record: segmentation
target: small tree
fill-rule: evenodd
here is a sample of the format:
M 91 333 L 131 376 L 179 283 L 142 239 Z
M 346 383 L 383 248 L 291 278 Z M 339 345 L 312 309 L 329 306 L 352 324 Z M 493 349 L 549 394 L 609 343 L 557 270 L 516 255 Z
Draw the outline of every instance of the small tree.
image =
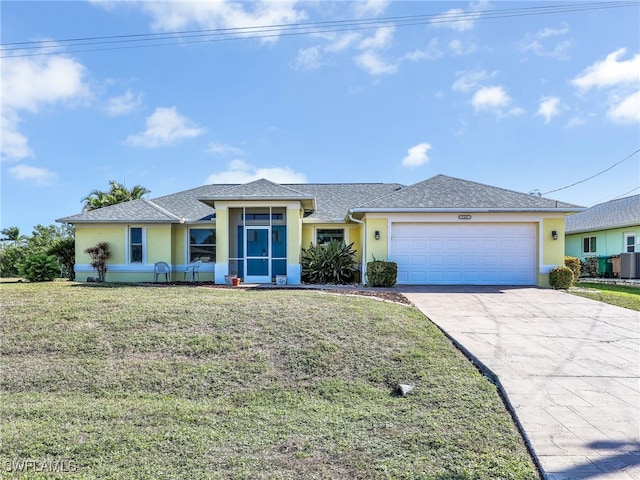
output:
M 75 241 L 73 237 L 70 237 L 58 240 L 51 246 L 47 252 L 47 254 L 56 256 L 61 267 L 61 270 L 68 279 L 72 281 L 75 279 L 75 273 L 74 269 L 75 261 Z
M 83 252 L 91 256 L 91 266 L 96 269 L 98 276 L 98 282 L 104 282 L 107 270 L 107 262 L 111 257 L 110 244 L 107 242 L 100 242 L 93 247 L 88 248 Z

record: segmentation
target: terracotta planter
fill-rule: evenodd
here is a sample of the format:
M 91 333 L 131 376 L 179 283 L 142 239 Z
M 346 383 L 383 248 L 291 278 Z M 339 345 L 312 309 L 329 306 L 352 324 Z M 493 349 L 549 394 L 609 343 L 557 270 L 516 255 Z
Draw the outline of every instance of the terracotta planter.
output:
M 232 278 L 232 285 L 235 286 L 239 286 L 240 282 L 240 279 L 236 277 Z

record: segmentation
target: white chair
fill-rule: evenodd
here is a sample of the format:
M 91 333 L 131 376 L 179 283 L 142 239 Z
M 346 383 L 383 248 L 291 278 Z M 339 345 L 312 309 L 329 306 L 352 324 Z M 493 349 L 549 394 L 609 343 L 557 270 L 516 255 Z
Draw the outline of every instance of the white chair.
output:
M 200 280 L 199 275 L 199 269 L 203 261 L 199 260 L 194 262 L 187 265 L 183 276 L 183 280 L 185 280 L 188 273 L 189 275 L 190 273 L 191 282 L 194 282 L 196 276 L 198 277 L 198 281 Z
M 171 269 L 168 263 L 161 261 L 154 264 L 154 282 L 157 283 L 159 275 L 165 274 L 165 282 L 169 282 L 169 277 L 171 273 Z

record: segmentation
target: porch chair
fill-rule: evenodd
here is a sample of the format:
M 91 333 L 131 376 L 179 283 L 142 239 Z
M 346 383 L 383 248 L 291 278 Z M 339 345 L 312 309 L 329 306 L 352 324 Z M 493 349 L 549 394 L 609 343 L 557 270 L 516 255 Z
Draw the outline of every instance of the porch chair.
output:
M 183 280 L 185 280 L 188 273 L 189 275 L 190 273 L 191 282 L 194 282 L 196 276 L 198 277 L 198 281 L 200 280 L 199 275 L 199 269 L 203 261 L 199 260 L 194 262 L 187 265 L 184 272 L 183 276 Z
M 161 261 L 154 263 L 154 283 L 158 283 L 158 277 L 163 274 L 165 275 L 165 282 L 169 282 L 169 277 L 171 273 L 171 269 L 168 263 Z

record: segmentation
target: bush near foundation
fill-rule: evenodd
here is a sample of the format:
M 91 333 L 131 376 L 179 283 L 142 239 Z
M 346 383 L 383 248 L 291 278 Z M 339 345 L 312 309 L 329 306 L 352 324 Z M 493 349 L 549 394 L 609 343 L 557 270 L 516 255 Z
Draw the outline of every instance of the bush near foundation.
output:
M 571 269 L 574 277 L 574 282 L 580 277 L 582 266 L 579 258 L 569 256 L 565 256 L 564 261 L 565 266 Z
M 549 278 L 551 287 L 555 289 L 567 289 L 571 287 L 574 281 L 573 271 L 568 266 L 559 266 L 550 271 Z
M 373 259 L 373 261 L 367 263 L 366 281 L 368 286 L 375 287 L 392 287 L 396 284 L 397 278 L 397 264 L 393 262 L 382 261 Z

